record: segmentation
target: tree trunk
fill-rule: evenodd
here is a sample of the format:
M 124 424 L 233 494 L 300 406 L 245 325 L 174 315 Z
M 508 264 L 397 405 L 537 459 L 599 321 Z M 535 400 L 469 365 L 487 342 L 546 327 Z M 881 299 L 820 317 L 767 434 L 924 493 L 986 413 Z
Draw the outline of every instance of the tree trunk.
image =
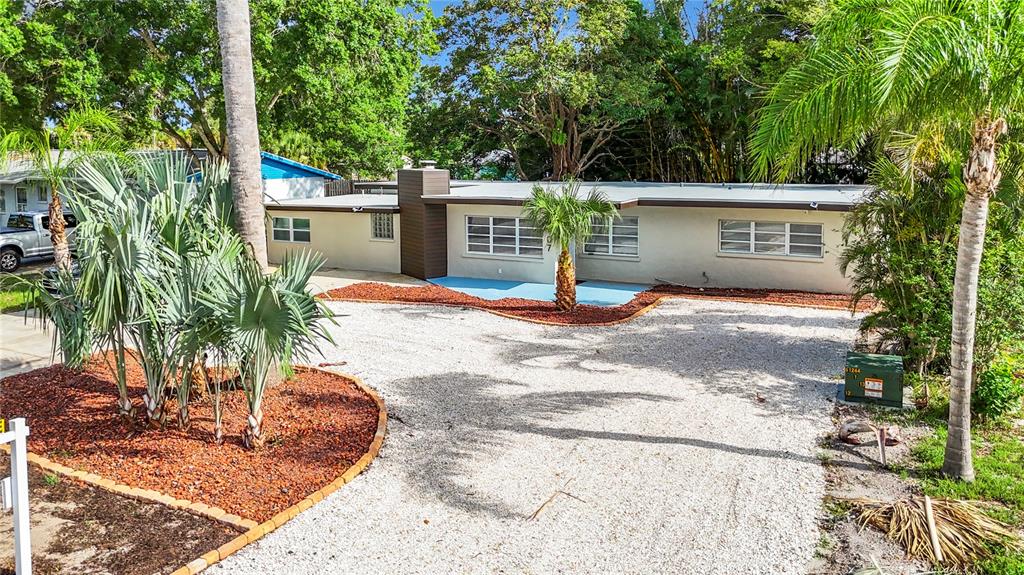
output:
M 257 449 L 263 445 L 264 441 L 262 430 L 263 413 L 261 408 L 257 408 L 257 410 L 247 418 L 247 426 L 243 431 L 243 444 L 250 449 Z
M 58 191 L 58 187 L 51 184 L 51 199 L 48 207 L 50 240 L 53 246 L 55 266 L 60 270 L 66 272 L 71 270 L 71 256 L 67 236 L 62 204 Z
M 576 282 L 574 264 L 571 256 L 567 247 L 563 247 L 559 257 L 556 276 L 556 290 L 555 299 L 556 306 L 559 311 L 572 311 L 576 305 Z
M 970 403 L 974 368 L 973 363 L 979 271 L 983 252 L 990 198 L 1001 178 L 996 159 L 997 140 L 1007 130 L 1004 120 L 981 119 L 975 124 L 972 148 L 963 173 L 967 192 L 961 220 L 954 284 L 952 325 L 950 404 L 947 439 L 942 470 L 945 475 L 970 482 L 974 480 L 971 439 L 971 416 Z
M 222 61 L 222 73 L 226 113 L 227 145 L 230 155 L 230 176 L 238 229 L 244 243 L 248 245 L 254 257 L 264 271 L 268 268 L 265 218 L 260 160 L 260 148 L 257 119 L 251 47 L 249 7 L 247 0 L 217 0 L 217 15 Z

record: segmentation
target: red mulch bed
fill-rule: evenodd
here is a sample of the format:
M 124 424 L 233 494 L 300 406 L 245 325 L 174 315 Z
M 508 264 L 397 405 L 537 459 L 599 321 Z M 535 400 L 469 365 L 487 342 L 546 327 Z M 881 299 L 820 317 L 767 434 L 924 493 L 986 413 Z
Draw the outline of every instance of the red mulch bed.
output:
M 849 295 L 816 293 L 790 290 L 706 288 L 660 285 L 639 293 L 628 303 L 618 306 L 579 305 L 573 312 L 559 312 L 552 302 L 513 298 L 487 300 L 436 285 L 407 287 L 376 283 L 358 283 L 319 294 L 322 299 L 358 300 L 453 305 L 477 308 L 512 315 L 523 319 L 549 322 L 567 325 L 591 325 L 623 320 L 664 297 L 680 297 L 816 307 L 827 309 L 851 309 L 852 300 Z M 874 306 L 874 301 L 863 300 L 857 304 L 857 311 L 864 311 Z
M 221 446 L 213 443 L 212 403 L 205 398 L 190 402 L 191 428 L 186 432 L 177 428 L 175 402 L 171 399 L 167 427 L 163 430 L 146 429 L 114 417 L 116 388 L 105 361 L 94 359 L 80 374 L 58 365 L 0 379 L 0 417 L 26 417 L 30 428 L 29 449 L 65 465 L 94 473 L 117 482 L 223 508 L 229 512 L 261 523 L 339 477 L 367 451 L 377 428 L 378 410 L 376 403 L 350 380 L 339 375 L 297 368 L 295 377 L 267 389 L 263 404 L 266 445 L 257 451 L 246 450 L 240 441 L 247 413 L 243 390 L 224 391 L 222 398 L 225 441 Z M 133 361 L 129 363 L 129 386 L 138 407 L 144 386 L 140 367 Z

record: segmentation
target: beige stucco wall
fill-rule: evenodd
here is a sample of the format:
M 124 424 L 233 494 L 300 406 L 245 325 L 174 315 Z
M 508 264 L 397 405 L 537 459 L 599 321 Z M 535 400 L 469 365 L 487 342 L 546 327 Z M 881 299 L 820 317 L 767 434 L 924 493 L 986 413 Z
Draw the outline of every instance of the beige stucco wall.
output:
M 577 273 L 579 278 L 623 282 L 652 283 L 663 280 L 694 286 L 792 289 L 811 291 L 844 293 L 850 291 L 848 280 L 841 274 L 837 260 L 841 244 L 842 212 L 826 212 L 797 210 L 657 207 L 640 207 L 624 210 L 621 214 L 639 217 L 639 258 L 588 256 L 577 251 Z M 547 249 L 543 258 L 470 255 L 466 249 L 465 216 L 518 216 L 522 211 L 516 206 L 448 205 L 449 275 L 552 283 L 557 257 L 554 251 Z M 721 219 L 823 224 L 825 255 L 819 259 L 792 257 L 723 254 L 718 253 L 718 226 Z
M 291 217 L 306 218 L 310 219 L 311 239 L 309 243 L 296 243 L 277 241 L 272 238 L 270 219 L 267 226 L 269 255 L 270 263 L 280 263 L 285 253 L 291 250 L 311 249 L 322 253 L 327 259 L 326 267 L 400 273 L 400 214 L 394 214 L 394 240 L 371 240 L 371 215 L 367 213 L 289 210 L 269 210 L 268 215 L 275 217 Z
M 544 283 L 550 283 L 554 281 L 557 254 L 552 250 L 545 249 L 543 258 L 470 254 L 467 249 L 466 216 L 487 216 L 520 217 L 522 208 L 515 206 L 463 205 L 451 204 L 447 208 L 448 262 L 448 276 L 513 280 Z
M 851 286 L 839 270 L 838 257 L 842 242 L 841 233 L 844 213 L 799 210 L 651 207 L 640 207 L 622 211 L 622 215 L 639 216 L 639 258 L 600 257 L 577 254 L 578 276 L 582 278 L 630 282 L 655 283 L 656 279 L 672 281 L 692 286 L 793 289 L 811 291 L 847 293 Z M 724 219 L 823 224 L 824 257 L 819 259 L 775 256 L 722 254 L 718 250 L 718 225 Z

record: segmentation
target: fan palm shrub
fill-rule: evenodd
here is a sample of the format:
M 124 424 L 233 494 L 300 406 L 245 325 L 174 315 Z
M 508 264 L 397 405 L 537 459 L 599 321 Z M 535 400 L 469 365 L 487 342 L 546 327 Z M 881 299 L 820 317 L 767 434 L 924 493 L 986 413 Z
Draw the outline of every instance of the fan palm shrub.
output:
M 1019 143 L 1021 105 L 1024 100 L 1024 8 L 1018 0 L 836 0 L 815 27 L 807 56 L 786 72 L 768 94 L 751 141 L 756 175 L 783 180 L 801 169 L 812 156 L 832 147 L 854 149 L 872 139 L 888 149 L 900 149 L 907 169 L 930 161 L 936 147 L 958 155 L 965 194 L 961 217 L 952 304 L 951 386 L 948 440 L 943 472 L 970 482 L 974 477 L 971 448 L 970 409 L 979 275 L 991 197 L 1000 186 L 1006 149 Z
M 569 181 L 556 191 L 535 186 L 530 197 L 524 204 L 523 213 L 536 229 L 545 235 L 549 248 L 555 246 L 560 250 L 556 270 L 555 303 L 559 311 L 570 311 L 576 307 L 576 282 L 574 262 L 570 251 L 574 245 L 581 246 L 591 237 L 595 220 L 609 222 L 619 215 L 613 203 L 607 199 L 606 195 L 595 188 L 584 198 L 580 198 L 580 182 Z
M 59 287 L 40 300 L 46 314 L 54 319 L 68 350 L 84 358 L 91 346 L 111 353 L 119 395 L 117 411 L 130 417 L 134 410 L 127 388 L 126 357 L 132 348 L 141 367 L 146 388 L 141 399 L 149 425 L 162 428 L 168 416 L 168 398 L 177 398 L 179 425 L 188 427 L 193 384 L 210 387 L 206 362 L 212 359 L 218 374 L 213 380 L 216 442 L 222 440 L 220 390 L 227 372 L 239 372 L 251 415 L 242 439 L 250 448 L 260 445 L 264 437 L 263 397 L 274 366 L 288 367 L 294 355 L 313 352 L 320 338 L 330 339 L 319 320 L 327 314 L 306 286 L 309 279 L 324 262 L 323 256 L 307 253 L 288 257 L 277 270 L 266 276 L 234 228 L 235 215 L 226 165 L 207 165 L 197 172 L 185 156 L 165 153 L 131 158 L 97 158 L 79 165 L 71 205 L 80 221 L 78 246 L 81 274 L 78 280 L 68 274 L 58 275 Z
M 323 255 L 311 252 L 290 253 L 277 270 L 265 275 L 257 261 L 249 257 L 239 258 L 233 269 L 223 270 L 219 289 L 204 294 L 205 303 L 210 310 L 214 321 L 226 330 L 227 347 L 237 360 L 240 379 L 246 394 L 249 411 L 246 428 L 243 432 L 243 442 L 248 448 L 260 447 L 264 440 L 264 420 L 262 402 L 271 372 L 275 365 L 287 370 L 296 355 L 306 355 L 318 349 L 319 339 L 330 341 L 330 337 L 319 320 L 326 316 L 326 309 L 306 287 L 309 279 L 324 263 Z

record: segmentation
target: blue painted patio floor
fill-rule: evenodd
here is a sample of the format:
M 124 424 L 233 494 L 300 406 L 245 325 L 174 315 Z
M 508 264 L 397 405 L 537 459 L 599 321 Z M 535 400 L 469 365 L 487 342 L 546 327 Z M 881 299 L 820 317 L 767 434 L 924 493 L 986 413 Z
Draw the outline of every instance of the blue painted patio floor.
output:
M 487 300 L 496 300 L 506 298 L 518 298 L 545 301 L 554 301 L 555 285 L 538 283 L 447 276 L 427 280 L 432 283 Z M 577 303 L 601 306 L 615 306 L 629 302 L 637 293 L 649 289 L 649 285 L 591 281 L 584 281 L 577 285 Z

